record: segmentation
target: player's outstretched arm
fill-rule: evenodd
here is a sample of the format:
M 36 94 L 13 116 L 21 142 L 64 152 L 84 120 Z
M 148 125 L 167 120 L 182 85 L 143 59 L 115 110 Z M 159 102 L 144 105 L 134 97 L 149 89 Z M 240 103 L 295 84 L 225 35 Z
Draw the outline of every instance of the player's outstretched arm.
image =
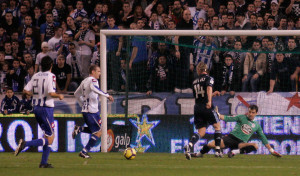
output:
M 274 150 L 270 145 L 271 144 L 267 144 L 265 145 L 273 156 L 278 157 L 282 157 L 282 155 Z
M 58 94 L 54 92 L 50 92 L 49 95 L 53 98 L 59 98 L 59 100 L 61 100 L 65 97 L 61 94 Z

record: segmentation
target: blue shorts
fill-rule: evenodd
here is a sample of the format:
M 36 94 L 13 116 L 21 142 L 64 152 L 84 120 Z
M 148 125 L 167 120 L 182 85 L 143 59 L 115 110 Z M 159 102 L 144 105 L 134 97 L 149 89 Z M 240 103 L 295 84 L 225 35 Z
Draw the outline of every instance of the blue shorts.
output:
M 33 111 L 35 115 L 36 119 L 39 124 L 39 125 L 43 131 L 46 136 L 52 136 L 54 133 L 54 125 L 53 108 L 51 107 L 47 107 L 35 106 Z
M 92 113 L 82 112 L 84 120 L 92 134 L 101 130 L 101 120 L 99 111 L 98 113 Z

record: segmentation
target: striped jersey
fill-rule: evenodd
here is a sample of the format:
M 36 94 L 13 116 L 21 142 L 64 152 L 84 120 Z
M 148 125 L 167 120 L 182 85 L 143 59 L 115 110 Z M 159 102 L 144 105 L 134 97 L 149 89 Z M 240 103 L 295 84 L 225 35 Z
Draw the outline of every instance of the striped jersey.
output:
M 54 107 L 54 99 L 48 94 L 56 91 L 56 76 L 52 73 L 49 71 L 45 71 L 47 72 L 39 72 L 34 74 L 31 79 L 28 83 L 24 88 L 24 90 L 33 92 L 33 100 L 32 102 L 34 106 Z
M 206 46 L 205 43 L 203 43 L 198 40 L 194 41 L 194 46 L 198 47 L 194 49 L 194 64 L 195 66 L 199 64 L 198 63 L 202 61 L 203 62 L 206 64 L 207 64 L 209 70 L 211 69 L 212 63 L 212 59 L 214 52 L 214 51 L 216 48 L 217 47 L 213 44 Z
M 99 95 L 102 95 L 106 97 L 110 97 L 108 93 L 104 93 L 99 87 L 98 80 L 91 76 L 89 77 L 85 78 L 77 89 L 74 94 L 77 99 L 77 100 L 82 107 L 82 112 L 96 113 L 99 111 L 98 109 Z

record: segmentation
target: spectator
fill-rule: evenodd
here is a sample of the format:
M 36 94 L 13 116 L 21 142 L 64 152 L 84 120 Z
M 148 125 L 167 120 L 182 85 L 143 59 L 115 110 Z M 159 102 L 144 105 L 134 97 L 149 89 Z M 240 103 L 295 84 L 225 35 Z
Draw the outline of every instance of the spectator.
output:
M 2 99 L 1 106 L 1 114 L 2 112 L 5 116 L 6 115 L 14 113 L 18 113 L 19 111 L 19 99 L 15 96 L 13 91 L 12 88 L 7 88 L 6 92 L 6 96 Z
M 8 11 L 8 13 L 7 11 L 4 17 L 4 20 L 1 22 L 3 27 L 6 31 L 7 35 L 11 36 L 12 32 L 12 31 L 16 31 L 18 28 L 18 23 L 17 19 L 13 16 L 12 12 Z
M 234 95 L 236 93 L 234 92 L 240 91 L 241 85 L 241 81 L 239 75 L 241 74 L 239 68 L 236 67 L 232 56 L 228 54 L 228 55 L 225 56 L 225 62 L 223 65 L 223 70 L 220 75 L 215 75 L 215 78 L 221 78 L 219 83 L 218 84 L 216 80 L 215 89 L 216 90 L 221 90 L 221 92 L 215 92 L 219 95 L 223 95 L 227 92 L 229 92 L 230 95 Z
M 261 77 L 262 76 L 264 75 L 266 68 L 266 54 L 262 53 L 258 53 L 261 51 L 261 45 L 259 41 L 257 40 L 253 42 L 251 54 L 249 51 L 246 55 L 246 57 L 244 63 L 244 76 L 242 80 L 242 90 L 243 92 L 250 91 L 254 92 L 258 91 L 258 84 Z
M 132 10 L 129 3 L 125 1 L 123 4 L 122 11 L 120 11 L 119 18 L 117 18 L 122 20 L 118 22 L 121 23 L 123 23 L 125 27 L 125 28 L 129 28 L 129 27 L 131 23 L 132 22 L 128 19 L 132 18 L 133 14 L 132 15 Z
M 17 5 L 17 0 L 10 0 L 9 3 L 9 7 L 4 10 L 2 14 L 2 16 L 7 15 L 5 14 L 10 13 L 15 17 L 17 17 L 18 7 L 17 8 L 18 3 Z
M 46 15 L 46 14 L 51 13 L 52 13 L 52 1 L 51 0 L 47 0 L 43 2 L 42 2 L 44 6 L 43 5 L 42 13 Z
M 34 74 L 34 66 L 32 65 L 30 65 L 26 67 L 27 73 L 27 74 L 24 79 L 24 86 L 28 85 L 27 84 L 31 79 Z
M 23 26 L 25 22 L 25 18 L 28 14 L 28 10 L 26 5 L 22 4 L 20 4 L 19 7 L 17 16 L 19 20 L 18 23 L 18 24 L 22 26 L 22 24 Z
M 46 21 L 46 15 L 41 13 L 41 10 L 39 6 L 37 4 L 34 8 L 33 22 L 33 26 L 37 27 L 35 28 L 39 30 L 41 25 L 45 23 Z
M 265 27 L 265 25 L 263 17 L 259 15 L 258 17 L 257 15 L 257 29 L 264 29 Z
M 100 63 L 100 42 L 98 42 L 97 45 L 97 50 L 93 52 L 93 55 L 91 60 L 91 64 L 98 65 L 99 67 Z
M 78 33 L 79 29 L 79 28 L 76 27 L 75 22 L 73 18 L 69 16 L 68 18 L 67 16 L 67 31 L 71 31 L 71 32 L 73 36 Z
M 153 0 L 152 3 L 151 3 L 146 7 L 144 11 L 147 16 L 150 17 L 152 13 L 152 12 L 156 12 L 158 16 L 158 20 L 161 26 L 162 24 L 163 26 L 163 18 L 166 18 L 167 16 L 166 12 L 165 14 L 165 9 L 163 4 L 161 3 L 157 3 L 158 0 Z M 153 10 L 153 7 L 156 6 L 155 10 Z
M 22 57 L 23 53 L 21 51 L 19 46 L 19 42 L 16 40 L 12 40 L 12 54 L 13 58 L 20 60 L 22 62 L 21 64 L 23 67 L 24 62 Z
M 3 48 L 4 48 L 4 42 L 8 40 L 9 38 L 9 37 L 6 32 L 5 28 L 2 26 L 0 26 L 0 47 Z M 2 49 L 0 49 L 0 50 L 4 50 Z
M 35 73 L 39 71 L 40 70 L 41 72 L 41 62 L 42 58 L 46 56 L 50 56 L 54 61 L 57 56 L 57 54 L 58 53 L 49 51 L 49 47 L 47 42 L 43 42 L 41 46 L 42 50 L 37 56 L 36 58 L 35 65 Z
M 242 11 L 240 14 L 239 12 L 236 16 L 237 20 L 235 24 L 235 29 L 242 30 L 247 30 L 251 29 L 251 25 L 247 20 L 245 17 L 245 15 Z
M 190 56 L 192 53 L 191 49 L 186 47 L 180 47 L 177 45 L 175 45 L 175 51 L 176 49 L 175 56 L 177 57 L 177 61 L 175 64 L 175 69 L 174 67 L 175 73 L 175 87 L 174 92 L 179 92 L 183 91 L 187 93 L 191 91 L 190 87 L 191 83 L 190 82 L 192 78 L 190 76 Z M 184 10 L 183 15 L 183 20 L 179 22 L 176 29 L 181 30 L 192 30 L 193 28 L 193 22 L 191 18 L 191 12 L 188 10 Z M 187 36 L 176 36 L 175 39 L 175 44 L 178 44 L 193 45 L 193 37 Z M 176 1 L 175 0 L 174 5 Z
M 22 100 L 20 101 L 20 105 L 19 112 L 25 114 L 29 115 L 29 114 L 33 112 L 32 100 L 32 96 L 23 94 L 22 96 Z
M 127 83 L 126 72 L 126 61 L 125 59 L 121 59 L 120 62 L 120 66 L 119 79 L 120 91 L 125 91 L 125 88 L 127 87 L 125 87 Z
M 256 30 L 258 28 L 257 23 L 257 15 L 255 14 L 251 14 L 250 17 L 250 22 L 251 28 L 252 30 Z
M 206 64 L 209 70 L 211 69 L 213 61 L 213 57 L 215 56 L 215 51 L 217 47 L 212 43 L 213 37 L 209 36 L 206 36 L 203 42 L 203 43 L 199 40 L 195 40 L 194 45 L 197 46 L 194 51 L 192 59 L 194 60 L 190 60 L 190 63 L 193 67 L 194 68 L 190 70 L 194 72 L 194 76 L 196 76 L 196 69 L 194 69 L 198 64 L 198 63 L 202 62 Z
M 69 65 L 65 63 L 66 61 L 65 57 L 63 55 L 59 55 L 57 59 L 57 64 L 54 64 L 52 69 L 52 73 L 55 74 L 56 78 L 56 84 L 57 92 L 60 93 L 67 93 L 67 92 L 69 89 L 69 87 L 71 79 L 71 69 L 70 65 Z M 72 89 L 75 90 L 75 89 L 76 88 Z
M 262 0 L 254 0 L 254 9 L 255 9 L 254 13 L 257 14 L 264 14 L 266 10 L 264 6 L 263 5 Z
M 66 10 L 62 0 L 55 0 L 55 4 L 53 9 L 52 12 L 54 20 L 54 21 L 59 23 L 65 20 L 67 16 Z
M 24 39 L 24 43 L 21 50 L 23 51 L 23 54 L 32 54 L 30 55 L 34 58 L 36 58 L 37 55 L 39 50 L 37 49 L 37 45 L 33 44 L 33 40 L 31 36 L 26 36 Z
M 212 17 L 211 26 L 212 30 L 218 30 L 219 26 L 219 17 L 216 15 Z
M 131 55 L 129 64 L 130 74 L 130 90 L 143 92 L 146 91 L 146 83 L 148 78 L 147 73 L 147 55 L 148 57 L 147 51 L 147 47 L 146 43 L 145 38 L 144 36 L 134 36 L 132 40 L 132 47 L 133 47 Z M 143 29 L 145 25 L 144 21 L 141 19 L 137 21 L 137 30 L 141 30 Z
M 70 43 L 69 46 L 69 50 L 70 52 L 66 59 L 66 64 L 70 65 L 71 67 L 71 77 L 72 79 L 70 84 L 70 88 L 77 88 L 80 84 L 82 80 L 82 70 L 81 59 L 80 61 L 81 56 L 80 51 L 76 51 L 76 48 L 74 43 Z M 100 61 L 99 61 L 98 65 L 100 65 Z M 99 54 L 99 58 L 100 60 L 100 55 Z
M 238 71 L 239 75 L 237 75 L 240 82 L 240 84 L 243 76 L 244 64 L 244 63 L 246 55 L 246 53 L 245 52 L 241 52 L 242 46 L 242 45 L 241 41 L 238 40 L 234 42 L 234 50 L 236 51 L 232 51 L 227 54 L 230 54 L 232 56 L 234 65 L 235 65 L 235 67 Z
M 56 53 L 59 49 L 61 44 L 62 34 L 63 31 L 61 27 L 55 27 L 54 29 L 55 35 L 51 38 L 50 38 L 48 42 L 49 50 L 52 51 L 56 51 Z
M 275 58 L 275 56 L 277 51 L 275 47 L 275 44 L 273 40 L 268 40 L 267 45 L 268 43 L 267 49 L 268 53 L 266 55 L 266 72 L 262 77 L 261 82 L 260 80 L 261 86 L 260 85 L 262 91 L 263 90 L 268 91 L 270 87 L 270 78 L 273 65 Z
M 98 23 L 98 25 L 101 21 L 103 6 L 101 3 L 97 3 L 94 9 L 94 12 L 91 14 L 90 19 L 91 23 Z
M 4 46 L 5 59 L 7 63 L 8 62 L 9 63 L 9 67 L 13 66 L 12 65 L 13 59 L 14 59 L 12 54 L 13 54 L 12 50 L 12 46 L 10 41 L 5 41 Z
M 266 29 L 269 30 L 277 30 L 277 28 L 275 26 L 275 18 L 272 16 L 270 16 L 267 21 L 267 24 Z
M 287 18 L 286 17 L 282 17 L 280 20 L 278 28 L 278 30 L 286 30 L 287 28 Z
M 183 10 L 183 8 L 182 8 L 180 0 L 175 0 L 173 4 L 173 8 L 171 9 L 171 13 L 168 15 L 171 16 L 174 21 L 176 25 L 182 20 Z
M 283 16 L 279 11 L 279 5 L 277 0 L 272 0 L 271 3 L 271 7 L 270 16 L 273 16 L 275 21 L 276 26 L 278 23 L 279 25 L 279 21 L 282 16 Z
M 156 12 L 152 12 L 151 16 L 150 17 L 149 24 L 148 24 L 150 29 L 157 30 L 163 29 L 162 28 L 162 27 L 159 22 L 158 20 L 158 16 Z
M 293 64 L 295 64 L 293 61 L 285 58 L 283 53 L 276 53 L 276 60 L 275 60 L 273 65 L 272 68 L 270 80 L 270 88 L 268 92 L 266 93 L 271 93 L 274 91 L 284 92 L 288 92 L 291 91 L 291 83 L 290 76 L 294 73 L 293 70 Z
M 285 58 L 293 63 L 293 66 L 290 71 L 292 72 L 291 76 L 290 77 L 292 85 L 292 91 L 296 91 L 296 81 L 298 76 L 298 72 L 300 65 L 300 61 L 299 54 L 294 53 L 298 51 L 299 51 L 296 46 L 296 39 L 292 37 L 291 36 L 288 40 L 288 45 L 287 50 L 288 48 L 288 53 L 285 53 Z
M 92 48 L 94 47 L 95 43 L 95 35 L 89 28 L 89 20 L 86 18 L 82 20 L 82 22 L 81 27 L 79 31 L 75 36 L 75 40 L 78 40 L 78 42 L 80 49 L 81 53 L 81 57 L 82 71 L 83 77 L 87 77 L 89 75 L 88 70 L 89 67 L 91 62 Z
M 6 62 L 5 62 L 1 65 L 0 78 L 0 94 L 4 92 L 6 89 L 7 85 L 7 81 L 6 76 L 9 70 L 9 64 Z
M 235 22 L 234 24 L 235 19 L 234 18 L 234 14 L 233 13 L 229 13 L 227 17 L 227 22 L 226 27 L 230 30 L 234 29 L 235 27 Z
M 2 66 L 5 62 L 5 55 L 3 51 L 0 51 L 0 71 L 2 68 Z
M 108 36 L 107 39 L 107 63 L 108 83 L 108 89 L 117 90 L 118 90 L 118 84 L 119 80 L 118 72 L 120 64 L 120 59 L 121 51 L 123 43 L 123 37 L 121 36 Z M 110 30 L 119 30 L 119 29 L 115 24 L 115 19 L 113 16 L 109 16 L 107 21 L 108 25 L 107 29 Z M 99 53 L 100 55 L 100 50 Z
M 172 82 L 172 68 L 167 64 L 167 60 L 166 56 L 162 55 L 158 58 L 158 63 L 150 75 L 147 85 L 147 95 L 151 95 L 153 91 L 154 92 L 167 92 L 171 91 L 173 87 Z
M 52 12 L 48 12 L 46 15 L 46 23 L 42 24 L 40 27 L 40 34 L 41 42 L 46 41 L 47 41 L 52 38 L 55 34 L 55 27 L 58 27 L 59 25 L 59 23 L 55 22 L 54 23 L 53 16 Z
M 227 3 L 227 11 L 228 13 L 232 13 L 234 16 L 236 13 L 236 8 L 235 4 L 233 0 L 229 0 Z
M 16 59 L 13 60 L 12 68 L 7 74 L 6 78 L 7 80 L 7 85 L 12 88 L 13 91 L 16 92 L 22 92 L 24 87 L 24 78 L 26 74 L 26 72 L 20 65 L 20 61 Z
M 83 1 L 84 0 L 77 0 L 76 5 L 76 9 L 69 15 L 74 19 L 78 19 L 78 17 L 84 18 L 88 17 L 88 15 L 84 8 Z
M 62 40 L 58 43 L 57 47 L 58 49 L 57 54 L 59 55 L 61 54 L 65 56 L 66 58 L 69 53 L 69 48 L 68 50 L 70 42 L 69 39 L 69 34 L 65 33 L 64 33 L 62 37 Z
M 193 22 L 193 28 L 194 30 L 198 27 L 198 23 L 197 25 L 199 19 L 203 19 L 205 22 L 206 18 L 206 13 L 203 9 L 204 0 L 197 0 L 197 2 L 196 7 L 189 7 L 190 13 L 191 11 L 191 15 Z
M 289 5 L 285 10 L 285 12 L 287 15 L 292 17 L 293 16 L 298 16 L 298 18 L 300 14 L 299 10 L 300 12 L 300 2 L 296 0 L 291 0 Z

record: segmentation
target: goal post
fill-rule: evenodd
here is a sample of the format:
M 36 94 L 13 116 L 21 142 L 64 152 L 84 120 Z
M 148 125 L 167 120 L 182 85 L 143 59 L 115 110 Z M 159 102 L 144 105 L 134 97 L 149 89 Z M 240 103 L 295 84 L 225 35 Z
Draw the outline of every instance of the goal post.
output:
M 107 49 L 106 42 L 107 36 L 300 36 L 300 30 L 100 30 L 100 40 L 101 44 L 100 49 L 100 57 L 101 79 L 101 89 L 105 92 L 107 92 Z M 101 96 L 101 114 L 102 126 L 101 149 L 102 152 L 107 152 L 107 101 L 106 97 Z

